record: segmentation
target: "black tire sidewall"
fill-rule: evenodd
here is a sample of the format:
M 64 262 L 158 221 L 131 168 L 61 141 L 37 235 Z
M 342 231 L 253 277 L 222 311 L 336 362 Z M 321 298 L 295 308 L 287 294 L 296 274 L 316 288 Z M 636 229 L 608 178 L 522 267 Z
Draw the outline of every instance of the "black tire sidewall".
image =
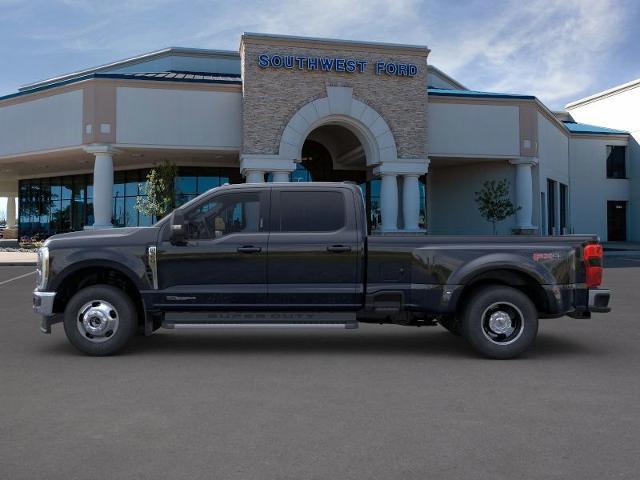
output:
M 102 356 L 111 355 L 119 351 L 126 345 L 137 330 L 138 325 L 136 308 L 130 297 L 121 290 L 109 285 L 94 285 L 82 289 L 73 296 L 66 306 L 64 316 L 64 331 L 71 344 L 80 351 L 86 354 L 94 356 Z M 77 316 L 81 307 L 92 300 L 103 300 L 112 304 L 118 313 L 119 323 L 117 330 L 107 341 L 99 343 L 92 342 L 81 334 L 76 325 L 78 321 Z
M 531 346 L 537 336 L 538 328 L 538 312 L 532 301 L 522 292 L 514 288 L 506 286 L 490 286 L 484 287 L 473 294 L 465 306 L 461 321 L 462 334 L 476 351 L 489 358 L 502 359 L 512 358 L 521 354 Z M 497 344 L 489 340 L 483 333 L 482 316 L 486 308 L 497 302 L 508 302 L 519 308 L 523 316 L 523 330 L 520 336 L 512 343 L 503 345 Z

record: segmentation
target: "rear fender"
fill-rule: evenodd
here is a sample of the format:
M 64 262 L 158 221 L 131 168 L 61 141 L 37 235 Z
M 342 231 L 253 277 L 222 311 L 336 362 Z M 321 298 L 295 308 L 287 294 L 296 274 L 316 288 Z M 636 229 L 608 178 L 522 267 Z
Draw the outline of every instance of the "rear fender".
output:
M 521 255 L 506 253 L 492 253 L 477 258 L 463 265 L 450 276 L 448 284 L 444 286 L 441 302 L 445 312 L 455 312 L 458 307 L 459 301 L 466 287 L 476 278 L 484 274 L 500 270 L 523 274 L 530 278 L 544 289 L 548 305 L 553 309 L 558 309 L 554 305 L 558 303 L 557 294 L 555 286 L 556 282 L 551 272 L 540 264 Z M 549 289 L 548 285 L 551 285 L 552 292 L 545 291 Z

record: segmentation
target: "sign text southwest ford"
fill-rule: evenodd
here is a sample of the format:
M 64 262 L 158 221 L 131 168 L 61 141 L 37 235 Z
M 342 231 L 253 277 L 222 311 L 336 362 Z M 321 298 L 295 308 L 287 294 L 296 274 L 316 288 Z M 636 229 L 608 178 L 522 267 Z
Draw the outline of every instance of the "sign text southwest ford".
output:
M 262 68 L 287 69 L 296 70 L 354 73 L 363 73 L 367 70 L 368 62 L 364 60 L 327 57 L 314 57 L 287 55 L 270 54 L 262 54 L 258 56 L 258 66 Z M 375 61 L 373 66 L 376 75 L 402 76 L 411 77 L 415 76 L 418 72 L 418 68 L 415 64 Z

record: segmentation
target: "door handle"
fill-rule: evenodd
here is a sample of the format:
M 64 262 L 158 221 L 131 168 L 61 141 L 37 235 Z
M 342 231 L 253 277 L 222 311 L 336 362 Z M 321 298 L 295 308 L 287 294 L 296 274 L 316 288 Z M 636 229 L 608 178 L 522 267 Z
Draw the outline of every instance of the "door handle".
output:
M 241 246 L 243 247 L 238 247 L 237 250 L 240 253 L 257 253 L 261 252 L 262 248 L 261 247 L 251 246 Z
M 351 251 L 351 247 L 350 246 L 340 245 L 332 245 L 327 247 L 327 251 L 329 252 L 336 253 L 350 252 Z

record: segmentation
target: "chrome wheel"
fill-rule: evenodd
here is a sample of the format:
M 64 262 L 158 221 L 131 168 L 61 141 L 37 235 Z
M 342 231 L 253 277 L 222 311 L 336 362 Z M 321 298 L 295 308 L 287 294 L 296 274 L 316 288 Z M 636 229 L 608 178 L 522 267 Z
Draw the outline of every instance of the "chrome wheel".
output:
M 92 342 L 97 343 L 101 343 L 106 341 L 116 333 L 119 325 L 119 320 L 118 313 L 112 304 L 103 300 L 94 300 L 83 305 L 78 312 L 77 319 L 77 327 L 81 335 L 82 335 Z
M 496 344 L 505 345 L 515 342 L 520 336 L 524 329 L 523 315 L 520 309 L 511 303 L 505 302 L 495 302 L 485 309 L 482 315 L 482 332 L 487 339 Z

